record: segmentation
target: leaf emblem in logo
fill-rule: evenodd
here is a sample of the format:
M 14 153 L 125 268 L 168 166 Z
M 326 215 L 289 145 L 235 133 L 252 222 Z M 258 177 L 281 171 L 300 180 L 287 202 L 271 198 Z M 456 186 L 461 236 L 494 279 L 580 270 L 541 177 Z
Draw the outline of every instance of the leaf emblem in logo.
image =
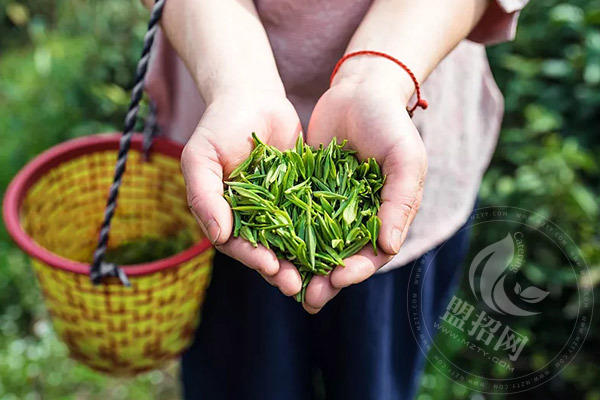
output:
M 472 291 L 475 298 L 483 300 L 486 305 L 491 309 L 501 314 L 508 314 L 516 316 L 528 316 L 538 314 L 540 312 L 533 312 L 522 309 L 511 301 L 505 290 L 505 279 L 507 275 L 507 270 L 515 254 L 515 248 L 513 239 L 509 232 L 505 238 L 494 243 L 481 250 L 474 258 L 469 268 L 469 283 Z M 522 289 L 520 284 L 516 283 L 514 291 L 522 301 L 529 303 L 537 303 L 543 300 L 550 293 L 533 286 Z M 475 275 L 481 268 L 481 274 L 480 279 L 476 282 Z M 480 290 L 476 290 L 477 282 Z
M 549 293 L 538 288 L 533 286 L 528 287 L 521 291 L 521 287 L 518 282 L 515 287 L 515 293 L 518 294 L 521 300 L 531 303 L 537 303 L 543 300 Z

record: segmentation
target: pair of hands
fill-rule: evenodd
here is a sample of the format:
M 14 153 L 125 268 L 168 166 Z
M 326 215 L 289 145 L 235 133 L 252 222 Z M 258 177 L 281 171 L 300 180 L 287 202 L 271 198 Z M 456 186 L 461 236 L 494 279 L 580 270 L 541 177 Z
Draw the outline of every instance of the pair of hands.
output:
M 327 144 L 335 137 L 348 140 L 348 147 L 357 151 L 357 158 L 375 157 L 387 178 L 381 193 L 382 204 L 378 215 L 382 222 L 378 245 L 378 256 L 374 255 L 371 246 L 344 260 L 346 267 L 337 266 L 328 276 L 314 276 L 308 286 L 303 307 L 310 313 L 316 313 L 343 288 L 363 281 L 392 259 L 398 251 L 417 212 L 421 200 L 427 165 L 425 149 L 419 134 L 405 109 L 407 97 L 389 85 L 366 81 L 338 81 L 319 100 L 313 112 L 305 137 L 307 143 L 315 147 L 322 143 Z M 256 248 L 242 238 L 233 238 L 233 218 L 229 205 L 223 197 L 223 182 L 234 168 L 248 156 L 253 147 L 251 132 L 255 132 L 264 142 L 282 149 L 293 148 L 301 127 L 299 118 L 293 106 L 282 92 L 273 90 L 252 88 L 222 94 L 211 101 L 182 155 L 182 168 L 186 183 L 189 203 L 203 231 L 220 251 L 234 258 L 260 273 L 269 283 L 277 287 L 287 296 L 295 295 L 301 288 L 300 276 L 294 265 L 285 260 L 278 260 L 273 252 L 260 245 Z

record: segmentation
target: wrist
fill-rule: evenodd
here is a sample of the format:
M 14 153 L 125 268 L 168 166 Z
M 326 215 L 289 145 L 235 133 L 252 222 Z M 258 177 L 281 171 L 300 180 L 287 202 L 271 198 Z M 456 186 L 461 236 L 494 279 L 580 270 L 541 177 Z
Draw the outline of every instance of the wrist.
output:
M 415 92 L 415 84 L 408 72 L 404 70 L 394 63 L 382 57 L 367 55 L 358 56 L 346 59 L 340 66 L 331 83 L 331 87 L 339 85 L 354 85 L 360 87 L 365 87 L 374 90 L 381 89 L 387 91 L 391 90 L 399 96 L 404 105 L 408 105 L 411 98 Z
M 228 98 L 236 97 L 246 99 L 258 98 L 267 95 L 275 97 L 278 96 L 285 98 L 285 90 L 281 81 L 268 82 L 258 79 L 254 82 L 229 82 L 220 84 L 216 82 L 211 82 L 205 85 L 198 85 L 201 96 L 206 104 L 208 104 Z
M 288 101 L 284 91 L 274 88 L 265 86 L 245 85 L 230 85 L 221 87 L 213 93 L 211 97 L 205 100 L 206 107 L 211 107 L 244 110 L 257 110 L 262 107 L 264 109 L 260 111 L 266 111 L 266 107 Z

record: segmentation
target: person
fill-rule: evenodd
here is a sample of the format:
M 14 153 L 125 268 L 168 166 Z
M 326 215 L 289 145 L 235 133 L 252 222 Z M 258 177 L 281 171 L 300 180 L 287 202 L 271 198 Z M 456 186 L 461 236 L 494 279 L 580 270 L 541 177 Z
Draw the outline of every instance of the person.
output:
M 217 255 L 195 343 L 181 358 L 185 399 L 307 399 L 321 392 L 331 399 L 408 399 L 414 397 L 424 360 L 408 327 L 406 291 L 410 267 L 401 267 L 429 257 L 433 267 L 425 302 L 434 316 L 451 290 L 467 247 L 467 234 L 460 230 L 473 208 L 481 178 L 494 151 L 503 112 L 502 96 L 493 80 L 483 45 L 511 39 L 515 33 L 517 16 L 527 0 L 331 0 L 327 1 L 259 0 L 167 0 L 146 86 L 157 106 L 159 126 L 164 134 L 186 144 L 181 158 L 189 204 L 205 234 L 222 254 Z M 346 139 L 359 158 L 375 157 L 387 177 L 379 215 L 382 221 L 378 256 L 364 248 L 327 276 L 314 277 L 307 288 L 303 309 L 290 298 L 302 288 L 299 274 L 291 263 L 277 259 L 272 251 L 232 236 L 232 213 L 223 196 L 223 180 L 252 150 L 251 132 L 256 132 L 263 141 L 282 149 L 292 148 L 301 131 L 309 145 L 328 144 L 332 138 Z M 414 105 L 415 82 L 407 71 L 382 56 L 362 55 L 344 61 L 330 83 L 329 76 L 342 55 L 362 50 L 381 51 L 404 63 L 413 74 L 430 106 L 427 110 L 417 109 L 413 119 L 405 109 Z M 151 8 L 152 0 L 143 0 Z

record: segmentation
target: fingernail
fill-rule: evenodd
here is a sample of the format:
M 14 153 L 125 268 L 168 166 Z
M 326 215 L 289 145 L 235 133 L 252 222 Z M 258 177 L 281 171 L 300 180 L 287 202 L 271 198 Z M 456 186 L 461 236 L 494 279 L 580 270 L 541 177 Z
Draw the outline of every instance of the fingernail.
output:
M 303 307 L 309 314 L 314 315 L 318 313 L 321 309 L 322 308 L 314 308 L 305 303 L 304 302 Z
M 399 229 L 395 228 L 394 228 L 391 233 L 390 241 L 389 244 L 393 252 L 394 253 L 398 253 L 400 249 L 401 243 L 401 237 L 402 233 Z
M 217 220 L 211 219 L 206 226 L 206 232 L 210 241 L 214 244 L 219 238 L 221 232 L 221 228 L 216 221 Z

